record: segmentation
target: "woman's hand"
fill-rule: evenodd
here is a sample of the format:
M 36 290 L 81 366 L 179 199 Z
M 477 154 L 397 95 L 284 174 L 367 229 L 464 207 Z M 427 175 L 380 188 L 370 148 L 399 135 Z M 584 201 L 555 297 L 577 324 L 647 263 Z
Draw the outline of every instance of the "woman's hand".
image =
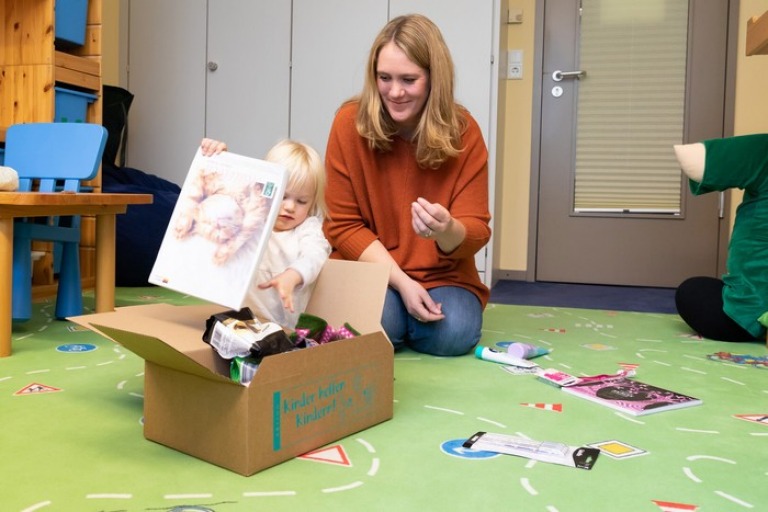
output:
M 412 203 L 412 226 L 415 232 L 422 237 L 429 238 L 439 235 L 447 230 L 452 219 L 451 215 L 446 208 L 437 203 L 431 203 L 421 197 Z
M 425 288 L 415 281 L 410 279 L 400 285 L 398 290 L 409 314 L 417 320 L 421 322 L 431 322 L 440 320 L 444 318 L 441 308 L 441 304 L 435 303 Z
M 466 231 L 462 223 L 454 219 L 446 208 L 438 203 L 431 203 L 420 196 L 412 205 L 412 227 L 419 236 L 429 239 L 433 237 L 443 252 L 450 253 L 462 243 L 466 235 Z
M 408 313 L 420 322 L 430 322 L 443 319 L 441 304 L 435 303 L 424 287 L 409 277 L 395 262 L 390 254 L 380 241 L 376 240 L 370 244 L 360 256 L 359 261 L 385 263 L 390 265 L 389 285 L 399 293 Z
M 204 138 L 201 143 L 200 147 L 204 156 L 210 156 L 218 154 L 228 149 L 226 143 L 216 140 L 208 138 Z

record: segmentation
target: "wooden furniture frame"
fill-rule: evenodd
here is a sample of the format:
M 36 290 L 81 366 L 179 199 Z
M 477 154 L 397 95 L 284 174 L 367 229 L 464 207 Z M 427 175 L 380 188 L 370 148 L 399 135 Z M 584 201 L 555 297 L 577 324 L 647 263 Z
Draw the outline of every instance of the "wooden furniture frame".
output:
M 152 194 L 54 193 L 14 192 L 0 192 L 0 357 L 6 357 L 11 355 L 12 322 L 11 315 L 14 218 L 59 215 L 91 215 L 95 216 L 96 241 L 95 290 L 96 312 L 102 312 L 114 310 L 116 215 L 124 213 L 130 204 L 151 204 Z
M 746 56 L 759 55 L 768 55 L 768 11 L 760 16 L 755 16 L 750 19 L 747 24 L 746 51 Z
M 0 115 L 0 143 L 4 142 L 7 127 L 14 124 L 37 122 L 53 122 L 55 115 L 55 87 L 60 85 L 75 90 L 95 94 L 98 98 L 88 106 L 86 122 L 102 124 L 101 90 L 102 86 L 101 67 L 102 51 L 102 0 L 88 0 L 85 40 L 84 45 L 59 44 L 56 40 L 55 14 L 56 0 L 1 0 L 0 5 Z M 56 295 L 57 285 L 52 268 L 53 259 L 50 242 L 35 242 L 34 249 L 46 253 L 35 265 L 33 275 L 33 297 L 39 298 Z M 82 287 L 87 288 L 94 286 L 95 246 L 95 218 L 88 216 L 81 218 L 82 234 L 80 248 Z M 101 174 L 85 184 L 97 192 L 101 191 Z

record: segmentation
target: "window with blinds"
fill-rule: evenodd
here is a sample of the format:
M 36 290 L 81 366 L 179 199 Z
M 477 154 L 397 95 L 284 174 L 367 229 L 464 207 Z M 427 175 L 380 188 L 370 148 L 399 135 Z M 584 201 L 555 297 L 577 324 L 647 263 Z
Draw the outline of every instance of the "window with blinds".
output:
M 582 0 L 580 69 L 587 71 L 587 76 L 579 84 L 575 164 L 574 211 L 578 213 L 606 212 L 680 214 L 683 177 L 671 146 L 682 142 L 684 114 L 688 17 L 688 0 L 644 0 L 640 3 L 621 0 Z

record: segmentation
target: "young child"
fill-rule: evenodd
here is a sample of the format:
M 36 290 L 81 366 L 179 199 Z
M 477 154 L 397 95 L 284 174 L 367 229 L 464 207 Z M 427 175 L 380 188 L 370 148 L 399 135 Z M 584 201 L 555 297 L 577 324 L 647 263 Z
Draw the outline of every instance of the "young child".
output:
M 325 214 L 324 196 L 325 174 L 323 162 L 318 153 L 308 145 L 292 140 L 283 140 L 275 145 L 268 153 L 265 160 L 285 166 L 289 174 L 287 185 L 273 231 L 246 299 L 246 305 L 258 315 L 285 327 L 294 328 L 300 315 L 306 307 L 318 274 L 329 256 L 331 248 L 322 231 L 322 224 Z M 203 155 L 213 155 L 227 150 L 226 143 L 206 138 L 200 143 Z

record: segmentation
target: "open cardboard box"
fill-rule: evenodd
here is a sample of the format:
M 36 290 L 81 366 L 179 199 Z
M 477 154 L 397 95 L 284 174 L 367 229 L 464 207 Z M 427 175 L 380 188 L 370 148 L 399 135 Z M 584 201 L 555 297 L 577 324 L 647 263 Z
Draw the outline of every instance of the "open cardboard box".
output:
M 177 306 L 161 304 L 124 307 L 112 312 L 73 317 L 69 320 L 105 335 L 145 359 L 144 408 L 144 434 L 146 438 L 247 476 L 393 417 L 393 391 L 394 369 L 393 349 L 380 324 L 388 277 L 388 266 L 378 264 L 329 260 L 322 270 L 306 311 L 327 320 L 334 328 L 348 321 L 362 336 L 264 358 L 252 382 L 246 387 L 229 380 L 229 367 L 202 338 L 207 318 L 228 308 L 217 305 Z

